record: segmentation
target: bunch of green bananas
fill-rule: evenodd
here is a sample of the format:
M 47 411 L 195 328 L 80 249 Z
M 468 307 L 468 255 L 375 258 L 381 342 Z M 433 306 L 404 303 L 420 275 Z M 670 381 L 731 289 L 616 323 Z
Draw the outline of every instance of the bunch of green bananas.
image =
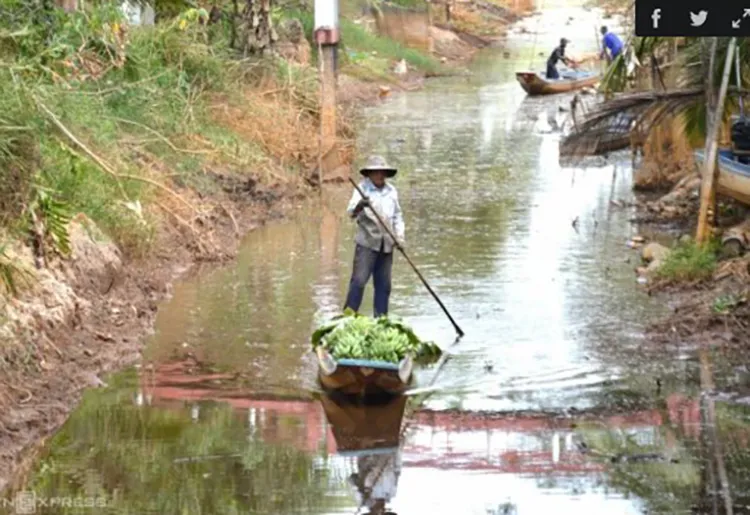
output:
M 438 356 L 441 351 L 436 345 L 420 341 L 416 336 L 411 328 L 399 321 L 382 317 L 374 319 L 352 313 L 346 314 L 336 319 L 334 325 L 330 322 L 317 331 L 313 336 L 313 341 L 319 341 L 332 354 L 335 359 L 364 359 L 397 363 L 410 354 L 416 357 L 425 357 Z
M 341 331 L 330 344 L 329 348 L 336 359 L 348 358 L 351 359 L 368 359 L 366 355 L 366 349 L 363 344 L 364 340 L 359 334 L 351 332 Z
M 375 331 L 371 332 L 368 344 L 368 349 L 371 359 L 390 362 L 398 362 L 405 357 L 408 350 L 407 346 L 408 342 L 407 338 L 396 329 L 391 328 L 383 330 Z

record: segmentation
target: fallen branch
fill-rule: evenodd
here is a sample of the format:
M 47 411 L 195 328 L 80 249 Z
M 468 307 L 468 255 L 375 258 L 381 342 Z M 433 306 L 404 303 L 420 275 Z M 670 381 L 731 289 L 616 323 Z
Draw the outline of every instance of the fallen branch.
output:
M 57 128 L 73 143 L 82 150 L 106 172 L 114 178 L 123 197 L 128 201 L 131 201 L 120 181 L 118 175 L 110 166 L 94 153 L 71 132 L 57 117 L 47 106 L 37 99 L 35 99 L 39 107 L 50 119 Z
M 116 92 L 120 92 L 126 89 L 137 87 L 147 82 L 153 81 L 167 74 L 169 72 L 163 72 L 156 75 L 133 82 L 109 88 L 102 89 L 94 91 L 70 90 L 67 92 L 85 95 L 105 95 Z
M 41 334 L 44 339 L 45 343 L 49 346 L 57 353 L 58 357 L 62 358 L 63 354 L 61 350 L 56 346 L 46 334 L 47 333 L 43 332 Z
M 56 115 L 39 100 L 35 99 L 41 110 L 44 111 L 56 127 L 73 143 L 85 153 L 103 170 L 114 178 L 122 195 L 126 201 L 131 202 L 120 180 L 121 179 L 127 179 L 144 182 L 154 186 L 170 194 L 183 204 L 195 212 L 200 211 L 173 190 L 166 186 L 156 181 L 143 177 L 126 174 L 121 174 L 116 171 L 82 142 L 59 120 Z
M 208 251 L 208 247 L 203 241 L 200 235 L 193 225 L 181 217 L 158 201 L 153 201 L 157 206 L 165 212 L 173 217 L 179 224 L 184 226 L 189 229 L 199 247 L 199 250 L 206 252 Z
M 126 119 L 116 117 L 111 119 L 119 122 L 133 125 L 141 128 L 149 132 L 168 145 L 173 150 L 177 152 L 192 154 L 210 154 L 215 152 L 215 150 L 192 150 L 179 148 L 175 145 L 165 136 L 154 129 L 144 124 Z
M 29 402 L 33 398 L 33 394 L 28 390 L 24 388 L 13 385 L 7 382 L 2 382 L 5 386 L 19 393 L 26 394 L 26 397 L 19 400 L 18 402 L 21 404 L 25 404 Z
M 229 217 L 233 224 L 235 233 L 238 238 L 241 234 L 238 223 L 237 222 L 235 218 L 230 209 L 225 206 L 224 204 L 220 204 L 220 206 L 223 210 L 228 216 Z

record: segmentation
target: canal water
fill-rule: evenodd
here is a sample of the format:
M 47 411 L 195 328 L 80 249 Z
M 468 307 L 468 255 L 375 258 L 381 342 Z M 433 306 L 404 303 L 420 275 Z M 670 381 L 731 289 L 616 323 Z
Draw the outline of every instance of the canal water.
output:
M 452 354 L 427 397 L 413 396 L 404 404 L 348 410 L 317 395 L 308 338 L 315 324 L 341 310 L 351 267 L 353 227 L 343 214 L 351 190 L 332 190 L 285 222 L 263 227 L 249 234 L 234 265 L 200 274 L 175 286 L 173 299 L 162 307 L 142 365 L 108 379 L 108 387 L 88 392 L 78 410 L 46 447 L 25 488 L 39 499 L 98 500 L 108 506 L 95 512 L 181 514 L 357 514 L 358 483 L 378 469 L 379 491 L 393 514 L 710 513 L 725 506 L 728 491 L 715 487 L 728 472 L 738 514 L 737 493 L 745 492 L 746 407 L 699 393 L 712 392 L 713 370 L 718 388 L 744 384 L 747 374 L 720 357 L 647 347 L 642 337 L 646 325 L 666 310 L 637 287 L 634 275 L 637 257 L 625 244 L 639 230 L 630 223 L 631 172 L 628 155 L 595 160 L 586 167 L 560 166 L 557 130 L 572 97 L 527 98 L 514 79 L 514 72 L 532 64 L 538 70 L 559 36 L 548 29 L 564 25 L 575 51 L 596 51 L 594 32 L 602 17 L 596 10 L 549 8 L 510 35 L 507 58 L 492 50 L 476 59 L 473 75 L 430 81 L 423 91 L 397 96 L 366 112 L 358 146 L 361 154 L 380 153 L 400 169 L 395 183 L 405 212 L 408 251 L 467 334 L 455 346 L 453 328 L 402 258 L 396 258 L 391 312 L 402 316 L 424 337 L 434 339 Z M 41 513 L 89 513 L 93 508 L 67 503 L 39 508 Z M 397 453 L 367 453 L 378 441 L 399 447 Z M 424 385 L 433 371 L 425 370 L 419 377 Z M 372 307 L 369 289 L 364 311 Z

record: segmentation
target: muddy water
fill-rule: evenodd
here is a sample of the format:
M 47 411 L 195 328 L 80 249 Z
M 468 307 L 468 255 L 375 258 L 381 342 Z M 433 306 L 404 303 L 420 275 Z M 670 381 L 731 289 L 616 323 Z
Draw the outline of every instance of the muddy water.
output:
M 664 311 L 637 288 L 632 274 L 636 257 L 624 246 L 636 229 L 628 222 L 633 212 L 620 206 L 631 197 L 631 173 L 626 155 L 577 169 L 559 166 L 555 125 L 570 97 L 527 99 L 512 74 L 525 63 L 490 52 L 477 61 L 473 77 L 436 80 L 421 92 L 398 97 L 368 112 L 359 145 L 362 153 L 379 152 L 400 169 L 396 182 L 406 214 L 408 250 L 467 334 L 453 347 L 452 327 L 401 258 L 396 260 L 391 311 L 408 319 L 421 335 L 435 339 L 453 353 L 425 401 L 367 409 L 342 407 L 317 396 L 307 339 L 313 324 L 341 309 L 350 269 L 353 227 L 342 215 L 350 191 L 332 191 L 285 223 L 262 228 L 250 234 L 235 265 L 204 273 L 175 287 L 173 300 L 160 311 L 156 334 L 145 351 L 144 365 L 109 379 L 109 387 L 87 393 L 81 406 L 49 445 L 26 486 L 42 503 L 38 512 L 89 513 L 86 503 L 103 502 L 116 513 L 355 513 L 358 505 L 351 474 L 367 475 L 367 462 L 402 461 L 400 474 L 387 495 L 392 511 L 401 514 L 678 513 L 720 513 L 728 499 L 717 485 L 727 473 L 736 514 L 744 509 L 735 497 L 746 489 L 747 435 L 742 393 L 733 402 L 699 394 L 715 387 L 741 392 L 748 373 L 715 356 L 696 357 L 689 352 L 648 351 L 641 338 L 646 323 Z M 548 9 L 544 17 L 523 22 L 532 29 L 577 15 L 580 48 L 591 51 L 596 13 Z M 548 49 L 557 35 L 530 37 L 528 33 L 511 44 L 512 55 L 527 57 Z M 351 454 L 351 447 L 373 445 L 400 445 L 400 453 Z

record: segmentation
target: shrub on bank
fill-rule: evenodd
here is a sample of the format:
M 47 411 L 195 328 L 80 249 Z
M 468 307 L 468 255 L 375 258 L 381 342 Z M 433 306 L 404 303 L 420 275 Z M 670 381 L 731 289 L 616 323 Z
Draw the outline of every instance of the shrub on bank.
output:
M 142 255 L 149 251 L 159 222 L 165 218 L 194 232 L 193 221 L 201 216 L 193 201 L 224 189 L 216 175 L 249 174 L 262 182 L 294 182 L 314 166 L 317 147 L 318 87 L 316 69 L 272 58 L 248 56 L 237 48 L 242 44 L 237 25 L 224 16 L 208 24 L 208 13 L 194 9 L 173 11 L 177 17 L 164 17 L 153 27 L 128 27 L 117 2 L 88 3 L 85 10 L 67 13 L 40 1 L 0 0 L 0 63 L 0 110 L 0 230 L 0 249 L 8 239 L 30 240 L 37 252 L 65 254 L 58 229 L 72 213 L 84 212 L 129 255 Z M 403 59 L 415 67 L 430 72 L 440 65 L 431 57 L 374 34 L 342 18 L 343 45 L 342 60 L 365 77 L 383 77 L 395 61 Z M 274 18 L 300 17 L 308 37 L 312 34 L 312 13 L 300 8 L 273 12 Z M 346 123 L 340 123 L 342 133 L 349 129 Z
M 681 282 L 702 280 L 710 278 L 717 266 L 718 254 L 718 246 L 714 241 L 704 245 L 699 245 L 692 241 L 681 243 L 670 251 L 656 272 L 657 277 L 665 280 Z
M 51 252 L 63 251 L 51 227 L 52 214 L 39 211 L 43 206 L 63 206 L 67 212 L 85 212 L 127 252 L 138 254 L 148 251 L 161 207 L 178 216 L 186 208 L 185 221 L 195 216 L 188 207 L 192 189 L 208 194 L 219 188 L 206 172 L 213 169 L 293 180 L 298 167 L 286 154 L 301 154 L 291 143 L 274 141 L 275 137 L 288 139 L 317 115 L 317 88 L 306 70 L 270 59 L 245 59 L 229 46 L 231 34 L 223 25 L 207 26 L 191 15 L 170 19 L 151 27 L 128 27 L 114 2 L 71 13 L 44 8 L 43 3 L 6 1 L 1 5 L 3 14 L 14 14 L 0 18 L 0 61 L 7 65 L 0 68 L 0 191 L 0 225 L 5 239 L 34 237 L 34 223 L 43 226 L 39 235 Z M 269 135 L 248 134 L 240 124 L 245 120 L 257 120 L 260 127 L 271 111 L 276 125 L 285 129 Z M 219 108 L 232 109 L 232 120 L 217 115 Z M 280 95 L 284 95 L 284 107 L 274 109 Z M 51 202 L 37 202 L 42 194 Z

